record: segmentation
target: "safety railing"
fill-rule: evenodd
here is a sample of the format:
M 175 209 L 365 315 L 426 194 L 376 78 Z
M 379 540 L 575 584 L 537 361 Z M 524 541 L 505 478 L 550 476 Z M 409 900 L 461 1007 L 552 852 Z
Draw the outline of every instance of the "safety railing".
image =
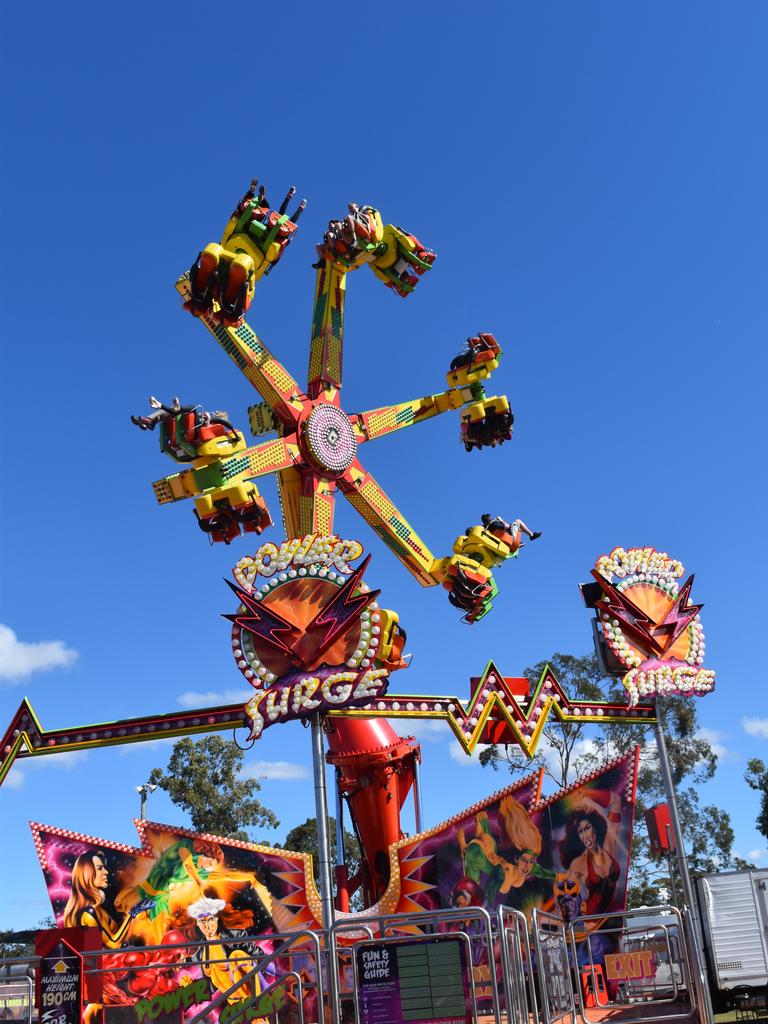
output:
M 568 946 L 564 922 L 561 918 L 536 908 L 532 913 L 531 928 L 536 961 L 536 972 L 538 979 L 542 1013 L 545 1024 L 553 1024 L 567 1017 L 575 1024 L 576 1020 L 576 1010 L 573 991 L 574 985 L 570 967 Z
M 274 1015 L 278 1021 L 284 1001 L 281 997 L 291 991 L 301 1024 L 305 1024 L 305 998 L 308 992 L 307 976 L 316 994 L 316 1011 L 312 1019 L 323 1023 L 325 1015 L 325 990 L 322 965 L 321 938 L 316 931 L 303 930 L 289 933 L 238 936 L 238 941 L 251 950 L 266 941 L 274 947 L 270 953 L 238 951 L 236 979 L 212 998 L 205 997 L 205 1006 L 189 1019 L 188 1024 L 201 1024 L 214 1014 L 214 1020 L 227 1018 L 227 1024 L 242 1024 L 256 1016 Z M 84 956 L 84 976 L 86 980 L 112 977 L 128 968 L 133 975 L 149 977 L 160 971 L 176 973 L 195 964 L 210 975 L 217 967 L 221 968 L 220 977 L 225 977 L 232 966 L 232 957 L 218 955 L 224 940 L 219 937 L 211 940 L 183 942 L 158 946 L 123 947 L 118 950 L 88 951 Z M 181 981 L 178 987 L 181 994 L 189 983 L 188 975 L 187 982 Z M 259 1015 L 252 1012 L 261 1006 L 270 1011 Z M 260 979 L 271 978 L 269 984 L 262 989 Z M 149 985 L 138 984 L 138 990 L 149 990 Z
M 230 1024 L 247 1024 L 264 1015 L 277 1024 L 288 1015 L 299 1024 L 323 1024 L 361 1018 L 361 992 L 354 954 L 360 946 L 457 940 L 467 969 L 467 1004 L 475 1019 L 488 1013 L 495 1024 L 502 1024 L 502 999 L 507 1024 L 575 1024 L 578 1013 L 586 1024 L 593 1024 L 620 1009 L 622 1024 L 681 1021 L 704 1007 L 705 974 L 697 950 L 690 916 L 672 907 L 645 908 L 606 915 L 585 915 L 567 923 L 556 915 L 534 909 L 529 925 L 521 911 L 502 906 L 493 919 L 481 906 L 340 919 L 325 933 L 312 930 L 264 935 L 238 935 L 237 971 L 222 947 L 222 938 L 84 952 L 84 979 L 106 979 L 111 986 L 126 962 L 133 978 L 148 972 L 166 973 L 166 993 L 197 981 L 196 999 L 183 1005 L 194 1013 L 188 1024 L 217 1020 Z M 0 961 L 0 987 L 5 980 L 28 987 L 26 1024 L 33 1024 L 33 957 Z M 152 985 L 137 983 L 130 991 L 156 997 Z M 199 980 L 187 969 L 194 964 L 201 969 Z
M 607 920 L 604 914 L 580 916 L 569 923 L 568 930 L 574 964 L 579 959 L 583 983 L 575 986 L 581 1014 L 587 1024 L 599 1020 L 612 1010 L 622 1009 L 622 1024 L 638 1022 L 671 1021 L 688 1018 L 697 1005 L 683 919 L 676 907 L 641 908 L 612 914 Z M 627 1011 L 631 1005 L 639 1005 L 640 1012 L 634 1017 Z M 591 1006 L 584 989 L 589 989 L 592 995 Z
M 501 957 L 503 988 L 507 1018 L 510 1024 L 529 1024 L 532 1018 L 534 1024 L 539 1024 L 539 1016 L 527 919 L 521 911 L 501 905 L 498 912 L 498 928 Z
M 23 1024 L 32 1024 L 34 1012 L 34 984 L 33 967 L 29 957 L 4 960 L 0 969 L 0 1024 Z M 6 1014 L 11 1014 L 10 1020 Z
M 364 942 L 410 938 L 414 940 L 438 936 L 459 936 L 467 944 L 473 1003 L 476 1007 L 481 1000 L 477 990 L 474 968 L 480 966 L 486 969 L 483 973 L 483 984 L 490 990 L 491 1014 L 495 1024 L 501 1024 L 501 1012 L 494 953 L 494 932 L 490 915 L 482 907 L 466 907 L 454 909 L 383 915 L 356 920 L 344 919 L 336 922 L 328 932 L 328 987 L 332 1021 L 342 1020 L 342 970 L 351 963 L 358 937 L 364 936 Z M 359 1020 L 360 1001 L 355 973 L 353 969 L 347 976 L 352 985 L 351 997 L 354 1004 L 356 1019 Z M 342 945 L 338 940 L 346 933 L 349 940 Z

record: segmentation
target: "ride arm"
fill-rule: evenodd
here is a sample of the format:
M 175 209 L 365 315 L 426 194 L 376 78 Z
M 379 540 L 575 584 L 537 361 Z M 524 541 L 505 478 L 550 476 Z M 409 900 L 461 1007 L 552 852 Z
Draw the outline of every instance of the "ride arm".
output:
M 308 393 L 311 398 L 317 398 L 324 390 L 326 399 L 333 402 L 342 384 L 342 364 L 345 296 L 346 292 L 346 269 L 321 258 L 317 268 L 316 285 L 313 312 L 308 380 Z
M 199 317 L 216 341 L 286 426 L 294 426 L 301 409 L 302 390 L 294 378 L 274 356 L 246 322 L 237 327 L 223 325 L 216 322 L 209 313 Z M 189 301 L 191 292 L 188 274 L 184 274 L 176 283 L 176 288 L 184 301 Z
M 245 449 L 234 455 L 224 458 L 201 459 L 189 469 L 163 478 L 152 484 L 159 505 L 231 487 L 236 484 L 280 471 L 292 466 L 298 457 L 298 447 L 285 438 L 276 438 Z
M 277 475 L 278 490 L 286 537 L 300 537 L 312 533 L 328 536 L 333 533 L 335 481 L 325 479 L 310 473 L 302 472 L 296 467 L 282 469 Z
M 415 288 L 421 278 L 431 267 L 436 257 L 435 253 L 426 247 L 414 236 L 393 224 L 384 224 L 378 209 L 351 203 L 343 220 L 331 221 L 317 250 L 321 260 L 327 260 L 344 271 L 354 270 L 368 264 L 376 277 L 402 297 L 407 297 Z
M 338 481 L 338 486 L 347 500 L 422 585 L 427 587 L 434 586 L 437 581 L 431 573 L 437 560 L 396 507 L 374 478 L 356 460 Z
M 359 444 L 425 421 L 443 413 L 461 408 L 475 400 L 474 391 L 469 387 L 453 388 L 435 395 L 429 395 L 406 402 L 373 409 L 350 417 L 357 440 Z

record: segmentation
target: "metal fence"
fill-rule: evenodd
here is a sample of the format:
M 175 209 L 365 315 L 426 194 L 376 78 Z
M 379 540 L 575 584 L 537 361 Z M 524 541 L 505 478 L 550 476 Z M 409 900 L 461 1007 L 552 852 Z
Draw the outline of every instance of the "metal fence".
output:
M 0 969 L 0 1024 L 31 1024 L 36 1016 L 34 1004 L 34 977 L 33 968 L 26 960 L 19 963 L 6 962 Z
M 503 906 L 493 918 L 481 907 L 468 907 L 430 912 L 342 918 L 325 933 L 312 930 L 243 937 L 243 949 L 226 985 L 221 980 L 232 966 L 218 939 L 83 953 L 85 982 L 95 991 L 112 986 L 127 963 L 134 978 L 165 973 L 169 986 L 185 985 L 183 967 L 196 964 L 211 980 L 197 989 L 205 998 L 184 1002 L 186 1024 L 218 1020 L 223 1024 L 245 1024 L 266 1018 L 273 1024 L 366 1024 L 356 952 L 365 948 L 398 948 L 398 958 L 405 943 L 416 964 L 432 956 L 436 963 L 449 946 L 461 949 L 463 997 L 473 1021 L 484 1015 L 496 1024 L 576 1024 L 577 1018 L 592 1024 L 620 1011 L 622 1024 L 680 1021 L 705 1007 L 702 989 L 706 982 L 691 934 L 691 922 L 673 907 L 645 908 L 612 915 L 581 916 L 567 923 L 553 914 L 534 909 L 530 921 L 518 910 Z M 24 1013 L 14 1013 L 14 1021 L 34 1024 L 34 958 L 0 961 L 0 1006 L 4 984 L 19 987 Z M 458 983 L 446 975 L 445 989 L 457 993 Z M 218 964 L 224 968 L 214 986 L 211 977 Z M 134 991 L 155 991 L 137 981 Z
M 675 907 L 664 907 L 632 909 L 607 918 L 603 915 L 581 916 L 570 922 L 568 929 L 572 957 L 575 965 L 580 956 L 580 976 L 575 987 L 580 1012 L 587 1024 L 603 1018 L 611 1010 L 622 1010 L 622 1023 L 673 1021 L 688 1018 L 700 1005 L 690 960 L 685 925 L 679 911 Z M 610 952 L 604 951 L 606 936 L 612 939 Z M 639 1007 L 636 1016 L 627 1009 L 633 1006 Z M 593 997 L 590 1006 L 587 994 L 590 990 Z
M 560 917 L 535 909 L 532 915 L 531 929 L 543 1016 L 545 1024 L 553 1024 L 567 1017 L 575 1024 L 576 1012 L 565 923 Z

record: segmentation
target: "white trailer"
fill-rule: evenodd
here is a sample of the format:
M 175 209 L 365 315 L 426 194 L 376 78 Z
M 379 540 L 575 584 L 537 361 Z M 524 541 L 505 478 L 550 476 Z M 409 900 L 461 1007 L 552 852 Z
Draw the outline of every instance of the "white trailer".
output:
M 768 983 L 768 870 L 756 870 L 718 873 L 703 876 L 696 879 L 702 925 L 712 988 L 724 993 L 737 987 L 765 988 Z

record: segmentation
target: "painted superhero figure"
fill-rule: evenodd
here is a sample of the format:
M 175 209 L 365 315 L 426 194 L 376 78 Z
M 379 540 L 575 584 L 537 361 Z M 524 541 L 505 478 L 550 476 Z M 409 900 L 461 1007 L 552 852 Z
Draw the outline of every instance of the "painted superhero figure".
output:
M 105 854 L 101 851 L 79 855 L 73 865 L 71 880 L 71 893 L 64 910 L 63 920 L 65 927 L 99 927 L 105 947 L 115 949 L 127 943 L 134 918 L 147 910 L 147 903 L 136 903 L 119 921 L 114 918 L 105 905 L 109 876 Z
M 607 912 L 612 908 L 617 885 L 621 872 L 619 863 L 616 857 L 619 825 L 621 821 L 621 800 L 618 793 L 610 793 L 608 812 L 595 800 L 586 796 L 581 797 L 578 809 L 570 818 L 566 826 L 565 837 L 560 845 L 561 862 L 570 874 L 579 879 L 586 894 L 583 904 L 583 912 L 586 916 Z
M 198 837 L 184 837 L 163 850 L 147 876 L 121 892 L 115 901 L 118 909 L 123 909 L 140 900 L 149 908 L 146 921 L 138 929 L 142 939 L 150 944 L 159 943 L 165 928 L 182 926 L 189 904 L 206 895 L 224 899 L 228 906 L 227 920 L 232 927 L 261 933 L 272 928 L 273 897 L 253 872 L 229 868 L 226 864 L 223 850 L 218 843 Z
M 221 993 L 228 992 L 227 1003 L 236 1003 L 258 996 L 261 992 L 261 984 L 256 974 L 244 982 L 245 977 L 253 970 L 254 963 L 261 955 L 261 951 L 255 943 L 248 941 L 246 932 L 222 927 L 218 916 L 226 908 L 226 901 L 207 897 L 202 897 L 186 908 L 188 915 L 194 920 L 198 930 L 207 944 L 198 948 L 190 959 L 199 963 L 205 976 L 209 978 L 214 989 Z M 253 1024 L 266 1024 L 266 1018 L 256 1018 Z M 231 991 L 238 982 L 244 983 Z
M 508 857 L 501 856 L 486 813 L 481 811 L 475 818 L 476 825 L 475 836 L 468 841 L 463 829 L 457 833 L 466 876 L 476 882 L 484 882 L 487 908 L 493 907 L 497 894 L 506 894 L 513 888 L 521 888 L 532 874 L 536 873 L 537 860 L 541 852 L 541 836 L 525 808 L 511 797 L 504 797 L 499 806 L 499 815 L 513 851 Z

